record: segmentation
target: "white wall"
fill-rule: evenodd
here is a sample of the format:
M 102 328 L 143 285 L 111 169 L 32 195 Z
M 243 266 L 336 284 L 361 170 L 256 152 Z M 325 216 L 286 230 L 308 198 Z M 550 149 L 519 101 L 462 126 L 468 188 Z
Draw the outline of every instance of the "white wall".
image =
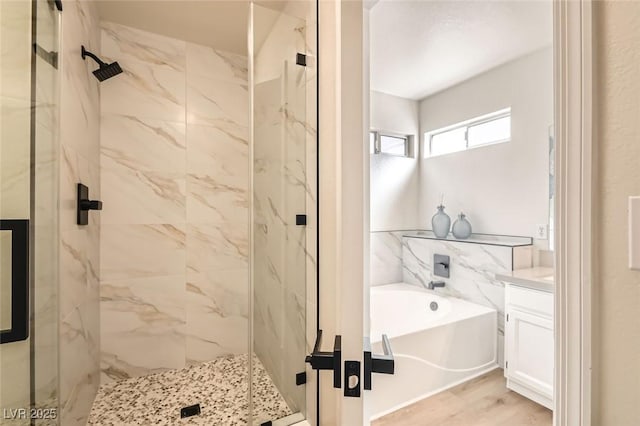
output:
M 380 154 L 370 156 L 370 187 L 371 231 L 380 231 L 410 229 L 415 229 L 418 225 L 418 160 L 414 158 L 405 158 Z M 413 135 L 416 142 L 419 133 L 418 118 L 418 102 L 378 92 L 371 92 L 370 110 L 370 125 L 372 129 L 402 134 Z
M 508 107 L 512 108 L 512 140 L 508 143 L 489 146 L 433 158 L 421 160 L 420 171 L 419 215 L 421 227 L 431 228 L 430 219 L 444 193 L 446 210 L 453 220 L 460 211 L 464 211 L 472 224 L 473 232 L 533 236 L 536 224 L 548 223 L 548 130 L 553 120 L 552 49 L 538 51 L 473 78 L 421 101 L 419 106 L 420 134 Z

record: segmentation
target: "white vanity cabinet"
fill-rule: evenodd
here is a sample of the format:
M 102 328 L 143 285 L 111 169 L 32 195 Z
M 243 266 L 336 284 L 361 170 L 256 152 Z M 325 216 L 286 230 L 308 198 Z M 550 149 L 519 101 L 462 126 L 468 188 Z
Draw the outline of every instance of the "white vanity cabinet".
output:
M 553 409 L 554 351 L 554 330 L 553 319 L 554 305 L 552 292 L 529 288 L 507 282 L 505 294 L 506 315 L 505 332 L 505 374 L 508 388 L 550 409 Z

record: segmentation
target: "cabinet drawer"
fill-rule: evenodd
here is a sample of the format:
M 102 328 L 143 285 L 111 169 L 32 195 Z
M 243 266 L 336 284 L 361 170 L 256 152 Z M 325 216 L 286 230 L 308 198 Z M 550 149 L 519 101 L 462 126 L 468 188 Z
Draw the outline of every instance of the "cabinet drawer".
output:
M 512 285 L 508 285 L 506 297 L 507 304 L 529 312 L 540 314 L 551 317 L 553 317 L 554 311 L 554 306 L 553 295 L 552 293 L 535 290 Z

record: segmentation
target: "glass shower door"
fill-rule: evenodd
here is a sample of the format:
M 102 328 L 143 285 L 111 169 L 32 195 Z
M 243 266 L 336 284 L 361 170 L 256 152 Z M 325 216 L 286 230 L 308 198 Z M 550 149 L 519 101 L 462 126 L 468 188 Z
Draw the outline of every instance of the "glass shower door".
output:
M 306 374 L 305 355 L 310 352 L 306 330 L 312 329 L 311 335 L 315 338 L 316 220 L 316 179 L 315 84 L 313 56 L 314 46 L 309 40 L 315 11 L 315 2 L 293 2 L 279 4 L 275 9 L 252 4 L 253 53 L 251 58 L 252 94 L 252 209 L 251 234 L 252 324 L 253 366 L 251 390 L 253 419 L 254 424 L 278 420 L 280 424 L 291 424 L 309 417 Z
M 57 100 L 59 13 L 54 2 L 43 0 L 7 0 L 0 3 L 0 281 L 0 424 L 57 424 L 58 409 L 57 306 Z
M 36 0 L 33 4 L 34 9 L 33 57 L 32 114 L 31 171 L 32 181 L 30 193 L 32 202 L 31 213 L 32 222 L 31 243 L 32 248 L 31 259 L 32 278 L 31 283 L 31 337 L 32 341 L 31 364 L 31 380 L 32 406 L 41 410 L 34 413 L 34 423 L 45 425 L 55 424 L 59 402 L 58 387 L 58 247 L 59 153 L 58 147 L 59 63 L 58 56 L 59 48 L 60 12 L 54 2 L 47 0 Z

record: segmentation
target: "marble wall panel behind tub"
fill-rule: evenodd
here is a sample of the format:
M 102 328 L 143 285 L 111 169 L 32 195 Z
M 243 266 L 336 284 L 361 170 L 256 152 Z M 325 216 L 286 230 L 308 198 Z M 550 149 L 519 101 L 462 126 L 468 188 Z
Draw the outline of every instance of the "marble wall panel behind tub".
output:
M 379 232 L 371 232 L 370 237 L 370 285 L 374 286 L 387 284 L 401 282 L 403 278 L 402 257 L 402 236 L 405 231 L 381 231 Z
M 502 246 L 444 240 L 402 237 L 403 282 L 416 285 L 424 285 L 433 280 L 442 280 L 443 278 L 433 275 L 433 258 L 434 254 L 450 255 L 450 279 L 444 279 L 446 286 L 435 290 L 439 293 L 467 300 L 478 304 L 496 309 L 498 313 L 498 330 L 500 335 L 504 335 L 504 283 L 495 278 L 495 274 L 513 270 L 513 263 L 514 257 L 520 258 L 529 257 L 529 267 L 531 260 L 531 246 L 518 247 Z
M 103 212 L 101 281 L 102 341 L 102 382 L 149 374 L 227 355 L 247 352 L 248 332 L 248 102 L 246 57 L 229 53 L 113 23 L 102 22 L 102 53 L 107 59 L 119 61 L 125 73 L 102 83 L 101 168 L 104 208 Z

